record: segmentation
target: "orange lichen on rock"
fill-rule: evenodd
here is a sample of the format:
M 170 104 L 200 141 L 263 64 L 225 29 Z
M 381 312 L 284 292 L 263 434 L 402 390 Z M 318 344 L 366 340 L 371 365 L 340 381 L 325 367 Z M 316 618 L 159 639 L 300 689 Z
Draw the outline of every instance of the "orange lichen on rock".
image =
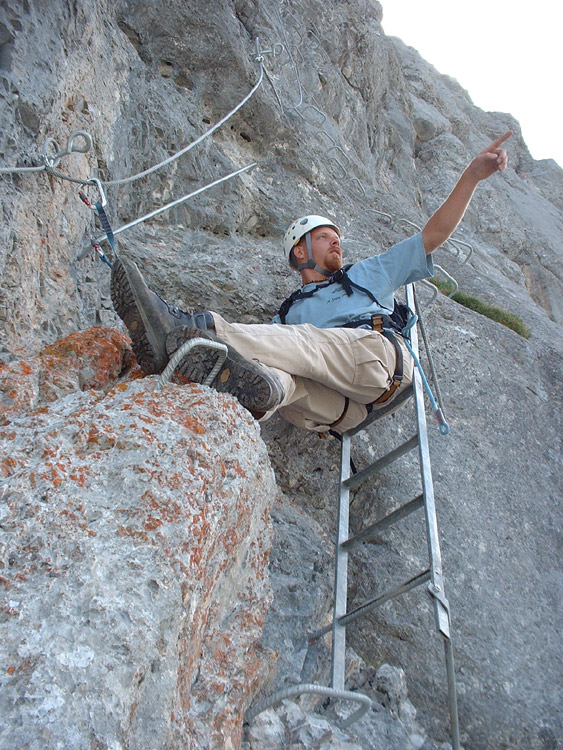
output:
M 103 390 L 110 386 L 124 370 L 131 367 L 135 361 L 128 337 L 113 328 L 95 326 L 85 331 L 74 333 L 45 348 L 38 357 L 45 362 L 45 370 L 49 369 L 48 365 L 49 361 L 64 370 L 76 366 L 79 378 L 81 390 L 92 389 Z
M 9 456 L 2 459 L 0 463 L 0 472 L 3 477 L 7 477 L 13 474 L 16 467 L 17 467 L 18 463 L 16 459 Z
M 142 375 L 136 363 L 128 337 L 115 329 L 96 326 L 85 331 L 74 333 L 48 346 L 38 355 L 28 360 L 19 360 L 0 366 L 0 424 L 6 424 L 11 418 L 80 390 L 106 390 L 114 384 L 118 377 L 126 373 L 129 380 L 137 378 Z
M 273 474 L 267 471 L 268 456 L 255 424 L 231 397 L 194 384 L 159 386 L 157 378 L 120 379 L 130 360 L 129 340 L 110 329 L 93 329 L 58 342 L 35 359 L 6 366 L 0 372 L 0 397 L 4 418 L 14 424 L 0 433 L 0 474 L 9 486 L 4 523 L 9 531 L 3 558 L 10 561 L 9 573 L 0 582 L 0 615 L 17 629 L 1 657 L 7 671 L 14 666 L 14 682 L 20 670 L 19 643 L 37 671 L 37 685 L 72 685 L 76 674 L 87 681 L 88 696 L 111 695 L 117 678 L 128 681 L 130 673 L 142 678 L 157 652 L 178 670 L 174 679 L 150 683 L 164 705 L 174 707 L 177 736 L 197 738 L 198 746 L 222 747 L 224 738 L 239 739 L 246 705 L 269 669 L 268 657 L 256 646 L 271 596 L 265 566 L 271 538 L 268 510 L 275 496 Z M 124 709 L 133 724 L 148 710 L 142 689 Z M 46 632 L 53 647 L 45 654 L 43 636 Z M 229 706 L 218 697 L 229 695 Z

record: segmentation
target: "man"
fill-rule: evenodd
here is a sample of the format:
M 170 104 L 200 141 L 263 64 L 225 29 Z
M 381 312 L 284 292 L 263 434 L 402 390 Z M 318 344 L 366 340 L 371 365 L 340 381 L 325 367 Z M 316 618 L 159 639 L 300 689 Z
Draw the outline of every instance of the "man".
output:
M 355 264 L 343 275 L 339 228 L 329 219 L 311 214 L 292 223 L 286 233 L 284 244 L 287 260 L 300 273 L 304 287 L 285 302 L 272 324 L 230 324 L 215 312 L 183 311 L 171 305 L 147 287 L 136 265 L 124 259 L 113 263 L 111 290 L 115 309 L 126 324 L 139 364 L 147 375 L 161 372 L 174 352 L 193 337 L 224 342 L 229 353 L 211 387 L 233 394 L 257 419 L 267 419 L 276 409 L 290 422 L 310 430 L 343 432 L 361 423 L 372 409 L 389 401 L 412 382 L 413 362 L 400 335 L 395 335 L 390 328 L 394 292 L 403 285 L 433 275 L 431 253 L 449 238 L 460 222 L 479 182 L 507 167 L 507 153 L 501 146 L 513 133 L 509 130 L 473 159 L 449 196 L 420 232 L 383 253 Z M 204 382 L 216 362 L 217 352 L 207 347 L 197 347 L 185 354 L 177 370 L 194 382 Z

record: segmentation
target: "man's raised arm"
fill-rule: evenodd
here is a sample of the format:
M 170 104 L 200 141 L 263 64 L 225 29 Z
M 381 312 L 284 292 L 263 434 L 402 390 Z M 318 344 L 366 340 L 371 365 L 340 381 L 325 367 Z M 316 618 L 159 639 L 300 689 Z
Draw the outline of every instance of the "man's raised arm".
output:
M 479 182 L 489 177 L 496 172 L 502 171 L 507 167 L 508 160 L 507 151 L 500 146 L 511 137 L 514 131 L 510 130 L 497 139 L 475 157 L 463 173 L 448 198 L 433 215 L 422 230 L 422 235 L 425 251 L 427 255 L 443 244 L 453 233 L 463 217 L 468 205 Z

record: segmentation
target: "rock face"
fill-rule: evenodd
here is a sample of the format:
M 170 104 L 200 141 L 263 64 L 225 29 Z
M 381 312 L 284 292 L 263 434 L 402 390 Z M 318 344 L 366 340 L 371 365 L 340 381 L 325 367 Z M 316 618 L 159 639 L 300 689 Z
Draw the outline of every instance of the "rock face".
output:
M 448 596 L 452 605 L 462 742 L 468 747 L 549 749 L 561 743 L 559 642 L 561 445 L 563 171 L 553 162 L 532 160 L 514 117 L 478 110 L 458 83 L 439 74 L 414 51 L 381 32 L 382 7 L 374 0 L 341 3 L 235 0 L 154 3 L 98 0 L 83 5 L 54 0 L 47 9 L 7 0 L 0 11 L 0 166 L 38 166 L 47 137 L 64 147 L 71 132 L 84 129 L 93 137 L 93 149 L 62 156 L 56 172 L 79 179 L 124 179 L 172 156 L 218 122 L 245 98 L 262 75 L 257 45 L 266 76 L 249 101 L 211 136 L 167 166 L 131 183 L 104 186 L 114 230 L 247 164 L 258 167 L 117 235 L 119 251 L 140 262 L 150 284 L 172 301 L 212 309 L 241 322 L 267 321 L 297 282 L 281 262 L 280 239 L 291 219 L 307 213 L 328 214 L 343 227 L 346 259 L 354 261 L 393 244 L 422 223 L 446 197 L 468 160 L 510 126 L 510 168 L 480 186 L 456 236 L 463 244 L 436 251 L 436 262 L 457 279 L 462 291 L 522 317 L 532 333 L 529 340 L 441 295 L 432 305 L 426 286 L 418 290 L 452 430 L 448 439 L 429 428 Z M 159 535 L 170 521 L 148 530 L 150 502 L 134 503 L 120 477 L 143 482 L 127 461 L 155 470 L 154 433 L 169 465 L 187 458 L 167 442 L 155 403 L 186 442 L 200 424 L 190 459 L 206 466 L 244 449 L 257 452 L 238 461 L 253 482 L 267 482 L 268 461 L 255 426 L 230 401 L 175 388 L 174 397 L 196 421 L 188 426 L 149 379 L 112 387 L 130 357 L 109 301 L 109 272 L 90 249 L 89 235 L 101 233 L 93 214 L 77 197 L 78 186 L 51 173 L 0 174 L 1 357 L 8 364 L 2 384 L 4 500 L 16 492 L 6 509 L 10 545 L 30 546 L 40 531 L 45 549 L 23 551 L 22 566 L 40 565 L 25 557 L 36 554 L 57 572 L 46 595 L 55 597 L 59 580 L 72 580 L 80 602 L 88 590 L 108 634 L 102 661 L 120 670 L 117 682 L 93 657 L 99 646 L 88 626 L 66 642 L 64 626 L 46 618 L 59 692 L 32 703 L 47 673 L 32 615 L 41 617 L 39 604 L 10 571 L 8 556 L 2 555 L 8 598 L 13 653 L 3 679 L 16 686 L 27 717 L 87 688 L 108 701 L 87 723 L 107 722 L 99 742 L 117 738 L 111 699 L 135 710 L 120 731 L 141 732 L 141 722 L 163 720 L 163 741 L 173 747 L 189 721 L 194 743 L 240 741 L 240 706 L 291 682 L 326 679 L 327 645 L 310 652 L 303 645 L 304 631 L 328 620 L 338 444 L 301 433 L 276 417 L 260 429 L 282 494 L 275 503 L 271 582 L 274 595 L 262 636 L 264 648 L 281 654 L 275 669 L 244 650 L 260 630 L 261 613 L 245 623 L 224 613 L 234 604 L 226 568 L 209 594 L 199 577 L 214 562 L 203 555 L 200 570 L 189 572 L 199 606 L 183 613 L 181 580 L 170 562 L 188 555 L 178 539 L 193 510 L 178 518 L 168 547 Z M 439 741 L 447 739 L 442 660 L 427 605 L 409 594 L 350 631 L 351 644 L 367 664 L 403 667 L 422 731 Z M 400 581 L 410 562 L 424 554 L 424 532 L 414 521 L 408 533 L 391 531 L 364 549 L 354 567 L 352 601 L 361 601 L 388 578 Z M 188 708 L 167 671 L 158 705 L 142 704 L 143 685 L 154 684 L 176 652 L 155 633 L 179 633 L 184 626 L 202 645 L 199 675 Z M 385 470 L 354 500 L 355 525 L 371 521 L 419 490 L 407 458 L 397 468 Z M 130 599 L 132 625 L 102 586 L 112 569 L 100 556 L 85 554 L 101 539 L 96 523 L 103 527 L 108 551 L 120 526 L 148 536 L 118 536 L 124 554 L 111 562 L 132 585 L 135 559 L 152 571 Z M 359 441 L 354 458 L 359 465 L 407 432 L 408 408 Z M 264 514 L 274 492 L 269 485 L 267 501 L 241 520 L 240 542 L 251 560 L 268 546 Z M 102 324 L 108 335 L 59 367 L 60 349 L 48 349 L 58 338 Z M 92 419 L 109 447 L 100 451 L 99 476 L 87 492 L 70 475 L 82 467 L 84 481 L 93 482 L 81 427 Z M 239 478 L 226 473 L 209 502 L 237 529 Z M 225 620 L 233 649 L 197 632 L 196 618 L 205 612 L 210 630 Z M 152 635 L 137 679 L 129 655 L 147 631 Z M 230 693 L 218 677 L 219 663 L 234 664 Z M 72 548 L 64 532 L 70 513 L 81 537 Z M 201 502 L 196 477 L 185 484 L 196 512 Z M 136 429 L 116 431 L 130 403 Z M 209 529 L 209 544 L 227 545 L 216 524 Z M 257 608 L 262 614 L 268 595 L 256 579 Z M 41 497 L 30 483 L 43 466 Z M 187 685 L 198 669 L 182 660 Z M 68 604 L 53 598 L 52 619 Z M 243 590 L 251 569 L 232 579 Z M 96 201 L 100 192 L 92 184 L 86 191 Z M 56 502 L 60 515 L 48 514 L 48 504 Z M 47 442 L 56 453 L 41 459 Z
M 2 383 L 29 392 L 25 371 L 39 372 L 45 380 L 55 357 L 60 397 L 42 393 L 29 407 L 5 412 L 0 464 L 3 480 L 2 526 L 1 725 L 0 747 L 110 747 L 163 748 L 238 747 L 243 715 L 254 689 L 265 679 L 270 656 L 256 644 L 271 597 L 267 566 L 270 539 L 269 508 L 277 491 L 257 426 L 233 400 L 197 387 L 169 385 L 160 391 L 155 378 L 117 381 L 112 375 L 131 354 L 123 335 L 98 327 L 58 344 L 59 357 L 51 353 L 4 369 Z M 99 370 L 79 389 L 69 387 L 80 351 L 100 352 L 112 335 L 113 358 L 98 359 Z M 223 419 L 213 419 L 219 409 Z

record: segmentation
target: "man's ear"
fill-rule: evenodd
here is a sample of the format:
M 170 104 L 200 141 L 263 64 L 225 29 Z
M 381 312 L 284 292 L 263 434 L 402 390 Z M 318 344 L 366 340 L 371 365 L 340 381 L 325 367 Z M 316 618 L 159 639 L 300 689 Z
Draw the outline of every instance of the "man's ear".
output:
M 301 240 L 298 244 L 294 246 L 293 251 L 294 256 L 297 262 L 297 265 L 299 265 L 307 260 L 307 249 L 305 241 Z

